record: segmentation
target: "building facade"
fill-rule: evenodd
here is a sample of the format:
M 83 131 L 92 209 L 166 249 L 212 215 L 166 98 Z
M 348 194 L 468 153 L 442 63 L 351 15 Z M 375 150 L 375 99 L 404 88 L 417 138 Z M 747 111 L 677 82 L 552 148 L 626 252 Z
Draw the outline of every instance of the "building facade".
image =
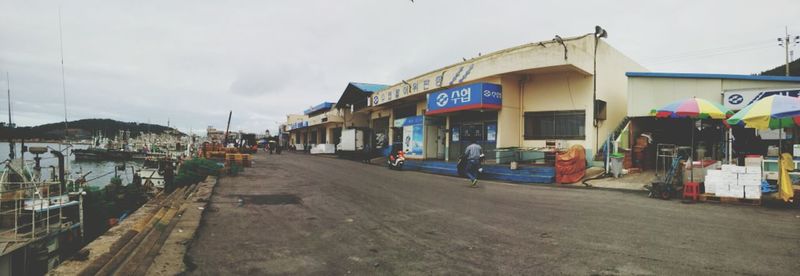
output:
M 373 93 L 368 99 L 367 107 L 359 111 L 368 114 L 375 140 L 385 136 L 388 144 L 400 143 L 410 159 L 434 159 L 451 160 L 456 158 L 472 140 L 482 145 L 485 150 L 546 147 L 547 141 L 560 140 L 569 145 L 578 144 L 584 146 L 590 156 L 627 114 L 627 80 L 624 72 L 645 69 L 590 33 L 584 36 L 528 44 L 483 55 L 406 79 Z M 595 117 L 595 102 L 601 104 Z M 380 145 L 382 141 L 375 141 L 373 145 Z

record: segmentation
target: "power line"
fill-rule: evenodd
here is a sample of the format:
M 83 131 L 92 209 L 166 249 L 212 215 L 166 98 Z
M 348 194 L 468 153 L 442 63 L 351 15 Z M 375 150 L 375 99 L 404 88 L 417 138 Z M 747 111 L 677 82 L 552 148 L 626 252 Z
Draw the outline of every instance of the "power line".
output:
M 759 40 L 745 43 L 709 48 L 678 53 L 659 56 L 644 57 L 640 60 L 648 61 L 659 60 L 666 60 L 683 57 L 690 56 L 703 55 L 711 53 L 716 53 L 722 51 L 728 51 L 749 48 L 756 46 L 765 46 L 771 44 L 772 40 Z
M 664 64 L 683 61 L 702 59 L 717 56 L 725 55 L 738 54 L 752 51 L 765 49 L 774 46 L 759 46 L 757 47 L 753 47 L 733 50 L 711 53 L 697 55 L 693 55 L 668 59 L 656 62 L 651 62 L 651 64 Z

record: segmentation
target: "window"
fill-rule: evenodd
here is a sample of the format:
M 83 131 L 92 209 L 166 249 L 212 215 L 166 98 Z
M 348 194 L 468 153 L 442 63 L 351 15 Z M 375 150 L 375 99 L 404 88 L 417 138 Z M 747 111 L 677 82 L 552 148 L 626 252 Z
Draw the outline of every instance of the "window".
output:
M 525 140 L 554 139 L 563 139 L 580 140 L 585 139 L 585 110 L 574 110 L 570 111 L 531 112 L 525 112 Z

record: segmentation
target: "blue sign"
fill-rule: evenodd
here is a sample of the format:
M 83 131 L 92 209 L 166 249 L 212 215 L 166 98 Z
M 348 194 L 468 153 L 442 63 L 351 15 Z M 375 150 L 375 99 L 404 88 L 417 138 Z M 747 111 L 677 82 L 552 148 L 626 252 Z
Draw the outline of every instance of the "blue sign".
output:
M 723 104 L 724 106 L 733 110 L 739 110 L 757 101 L 770 96 L 776 95 L 780 95 L 792 97 L 800 97 L 800 88 L 780 88 L 771 90 L 760 89 L 738 90 L 727 91 L 723 93 Z
M 422 125 L 424 121 L 424 116 L 420 115 L 418 116 L 414 116 L 397 119 L 394 122 L 394 127 L 400 127 L 412 125 Z
M 323 111 L 331 109 L 333 107 L 334 103 L 330 102 L 325 102 L 311 108 L 304 111 L 305 116 L 306 115 L 310 115 L 309 114 L 321 111 Z
M 468 85 L 452 88 L 437 92 L 430 93 L 428 96 L 426 115 L 431 115 L 464 110 L 481 109 L 502 109 L 502 88 L 500 85 L 488 83 L 476 83 Z

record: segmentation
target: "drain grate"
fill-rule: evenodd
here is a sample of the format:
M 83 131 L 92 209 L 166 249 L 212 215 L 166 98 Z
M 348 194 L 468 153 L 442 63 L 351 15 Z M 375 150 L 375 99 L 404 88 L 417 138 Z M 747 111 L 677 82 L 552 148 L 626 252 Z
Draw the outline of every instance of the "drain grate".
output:
M 267 194 L 263 195 L 234 195 L 234 197 L 239 197 L 244 200 L 244 204 L 267 205 L 282 205 L 301 204 L 302 200 L 297 196 L 293 194 Z

